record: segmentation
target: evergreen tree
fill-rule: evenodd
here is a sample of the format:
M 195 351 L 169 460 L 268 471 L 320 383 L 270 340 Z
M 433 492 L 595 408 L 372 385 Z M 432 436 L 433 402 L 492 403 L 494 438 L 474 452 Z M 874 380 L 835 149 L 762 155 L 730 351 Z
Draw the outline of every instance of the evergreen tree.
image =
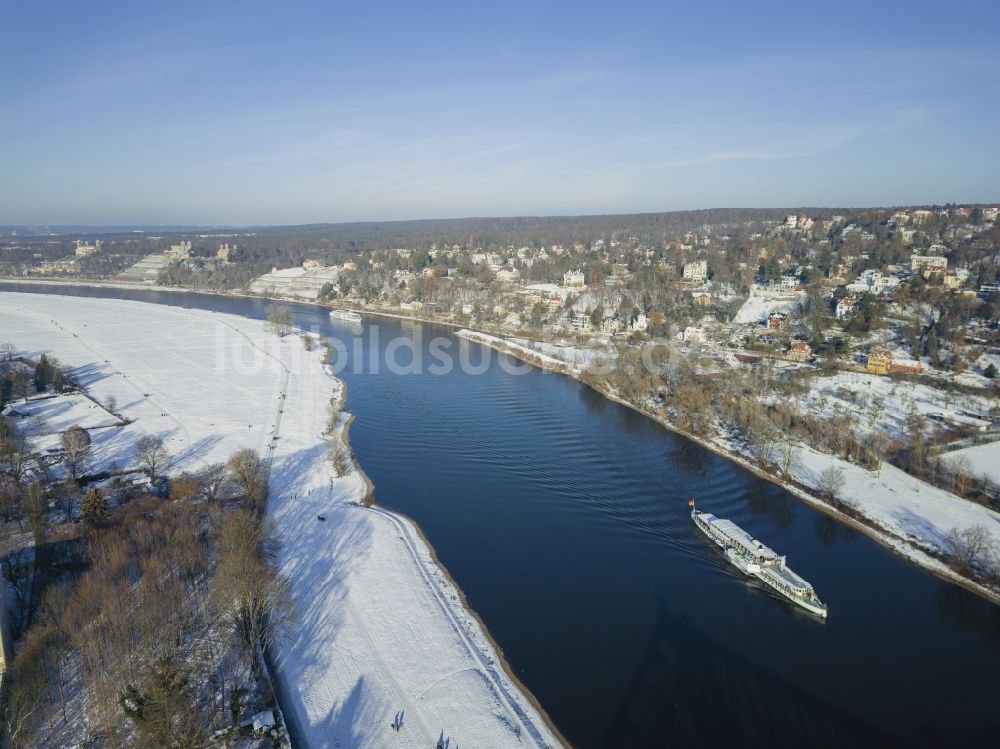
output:
M 98 522 L 107 516 L 109 509 L 108 499 L 99 488 L 94 487 L 87 491 L 82 502 L 81 509 L 82 516 L 87 522 L 94 523 Z
M 129 683 L 119 694 L 119 703 L 145 741 L 143 746 L 172 747 L 195 747 L 203 745 L 204 739 L 201 723 L 195 719 L 196 712 L 188 694 L 188 678 L 171 657 L 162 657 L 148 667 L 150 687 L 142 693 Z
M 591 325 L 596 330 L 600 329 L 602 323 L 604 318 L 603 311 L 603 304 L 599 303 L 592 312 L 590 316 Z
M 34 385 L 37 392 L 43 392 L 51 381 L 52 373 L 52 368 L 45 354 L 42 354 L 35 368 L 34 379 Z
M 235 725 L 239 725 L 242 711 L 241 699 L 243 690 L 240 688 L 235 688 L 230 693 L 230 709 L 232 720 Z
M 932 327 L 928 333 L 925 345 L 925 353 L 930 358 L 933 365 L 938 367 L 939 363 L 939 346 L 936 328 Z

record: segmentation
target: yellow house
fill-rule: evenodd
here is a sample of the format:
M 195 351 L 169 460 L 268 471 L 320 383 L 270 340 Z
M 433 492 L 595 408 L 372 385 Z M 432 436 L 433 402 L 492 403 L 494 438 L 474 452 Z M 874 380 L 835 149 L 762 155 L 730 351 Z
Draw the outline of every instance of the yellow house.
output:
M 886 351 L 874 351 L 868 355 L 866 370 L 869 373 L 881 375 L 885 375 L 889 373 L 892 363 L 892 356 Z

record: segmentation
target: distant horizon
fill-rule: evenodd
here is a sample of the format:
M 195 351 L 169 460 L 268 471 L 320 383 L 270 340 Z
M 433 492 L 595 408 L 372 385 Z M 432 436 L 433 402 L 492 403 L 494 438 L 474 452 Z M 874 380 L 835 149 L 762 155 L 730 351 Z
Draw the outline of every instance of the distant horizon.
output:
M 836 205 L 714 206 L 702 208 L 685 208 L 664 210 L 581 213 L 435 216 L 392 218 L 374 220 L 362 219 L 307 221 L 296 223 L 229 224 L 223 223 L 156 223 L 128 222 L 112 224 L 63 222 L 59 223 L 0 222 L 0 228 L 6 229 L 95 230 L 137 232 L 148 230 L 241 230 L 360 225 L 367 224 L 390 224 L 424 222 L 449 222 L 530 219 L 576 219 L 637 216 L 725 211 L 858 211 L 915 209 L 950 206 L 977 207 L 987 207 L 1000 205 L 1000 199 L 993 201 L 963 201 L 949 200 L 944 202 L 902 203 L 878 205 Z

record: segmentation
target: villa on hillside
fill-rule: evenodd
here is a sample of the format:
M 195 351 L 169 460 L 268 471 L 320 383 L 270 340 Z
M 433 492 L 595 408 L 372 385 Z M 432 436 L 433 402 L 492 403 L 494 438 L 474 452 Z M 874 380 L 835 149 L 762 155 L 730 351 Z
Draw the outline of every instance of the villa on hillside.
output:
M 808 344 L 800 341 L 792 345 L 786 354 L 786 358 L 791 361 L 802 363 L 808 362 L 812 355 L 812 349 Z
M 882 350 L 878 350 L 869 354 L 867 358 L 866 371 L 871 374 L 888 375 L 892 364 L 892 357 L 889 352 Z

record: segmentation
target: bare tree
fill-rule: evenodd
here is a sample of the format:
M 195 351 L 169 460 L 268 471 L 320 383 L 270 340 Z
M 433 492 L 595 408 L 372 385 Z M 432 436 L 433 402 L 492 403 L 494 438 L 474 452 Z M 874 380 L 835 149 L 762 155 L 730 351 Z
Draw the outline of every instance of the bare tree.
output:
M 14 483 L 15 487 L 19 487 L 27 476 L 33 457 L 27 447 L 19 439 L 9 438 L 0 442 L 0 461 L 5 467 Z
M 268 645 L 274 641 L 291 620 L 293 610 L 287 581 L 277 570 L 274 564 L 277 546 L 270 528 L 254 511 L 241 509 L 226 513 L 219 537 L 219 567 L 212 584 L 212 601 L 223 622 L 229 626 L 240 642 L 254 676 L 259 676 L 259 658 Z
M 16 398 L 22 398 L 27 403 L 32 389 L 31 384 L 31 380 L 25 371 L 17 370 L 13 373 L 12 380 L 12 395 Z
M 30 529 L 36 541 L 36 545 L 41 543 L 44 535 L 46 516 L 49 511 L 49 505 L 44 486 L 40 480 L 28 485 L 23 495 L 23 505 Z
M 761 465 L 767 467 L 774 463 L 778 436 L 773 426 L 762 418 L 754 425 L 748 429 L 751 447 L 756 458 Z
M 346 476 L 350 471 L 353 465 L 351 451 L 338 441 L 330 442 L 332 456 L 331 457 L 336 474 L 339 477 Z
M 68 521 L 74 521 L 74 509 L 79 497 L 80 487 L 73 481 L 67 480 L 60 482 L 50 482 L 49 484 L 52 495 Z
M 184 503 L 192 503 L 196 502 L 204 497 L 205 491 L 203 482 L 198 474 L 192 474 L 184 471 L 182 474 L 173 478 L 170 483 L 169 492 L 169 499 Z
M 261 504 L 266 497 L 266 465 L 260 454 L 256 451 L 245 447 L 233 455 L 227 463 L 227 468 L 230 475 L 240 488 L 247 500 L 254 504 Z
M 85 470 L 89 460 L 91 445 L 91 439 L 87 431 L 78 425 L 74 425 L 59 435 L 65 456 L 65 463 L 74 481 L 78 478 L 81 471 Z
M 952 491 L 959 496 L 965 496 L 972 484 L 974 480 L 971 462 L 965 455 L 956 458 L 949 462 L 948 469 L 951 476 Z
M 790 475 L 791 469 L 795 461 L 796 449 L 794 443 L 790 442 L 783 442 L 778 449 L 778 458 L 782 474 L 786 476 Z
M 290 331 L 292 324 L 292 320 L 291 311 L 289 307 L 281 305 L 269 305 L 267 312 L 267 325 L 270 330 L 279 336 L 283 336 Z
M 831 501 L 836 502 L 840 500 L 840 496 L 846 482 L 843 470 L 835 466 L 830 466 L 819 475 L 819 490 L 828 497 Z
M 30 604 L 34 578 L 34 549 L 29 545 L 9 553 L 3 562 L 3 576 L 10 585 L 15 597 L 15 606 L 12 613 L 14 634 L 20 633 L 23 627 L 27 622 L 30 611 Z
M 160 472 L 164 471 L 168 468 L 171 458 L 164 445 L 161 437 L 154 435 L 148 435 L 141 438 L 136 442 L 135 451 L 136 460 L 150 478 L 155 480 Z
M 977 567 L 991 565 L 995 553 L 993 540 L 988 528 L 982 524 L 978 524 L 962 529 L 955 528 L 944 538 L 944 550 L 952 560 L 959 570 L 967 574 L 973 571 Z
M 14 345 L 8 342 L 0 343 L 0 360 L 8 362 L 12 361 L 13 357 L 16 352 L 16 349 Z
M 197 474 L 203 485 L 206 498 L 210 501 L 214 501 L 220 497 L 224 490 L 229 477 L 226 471 L 226 466 L 222 463 L 213 463 L 201 469 Z

